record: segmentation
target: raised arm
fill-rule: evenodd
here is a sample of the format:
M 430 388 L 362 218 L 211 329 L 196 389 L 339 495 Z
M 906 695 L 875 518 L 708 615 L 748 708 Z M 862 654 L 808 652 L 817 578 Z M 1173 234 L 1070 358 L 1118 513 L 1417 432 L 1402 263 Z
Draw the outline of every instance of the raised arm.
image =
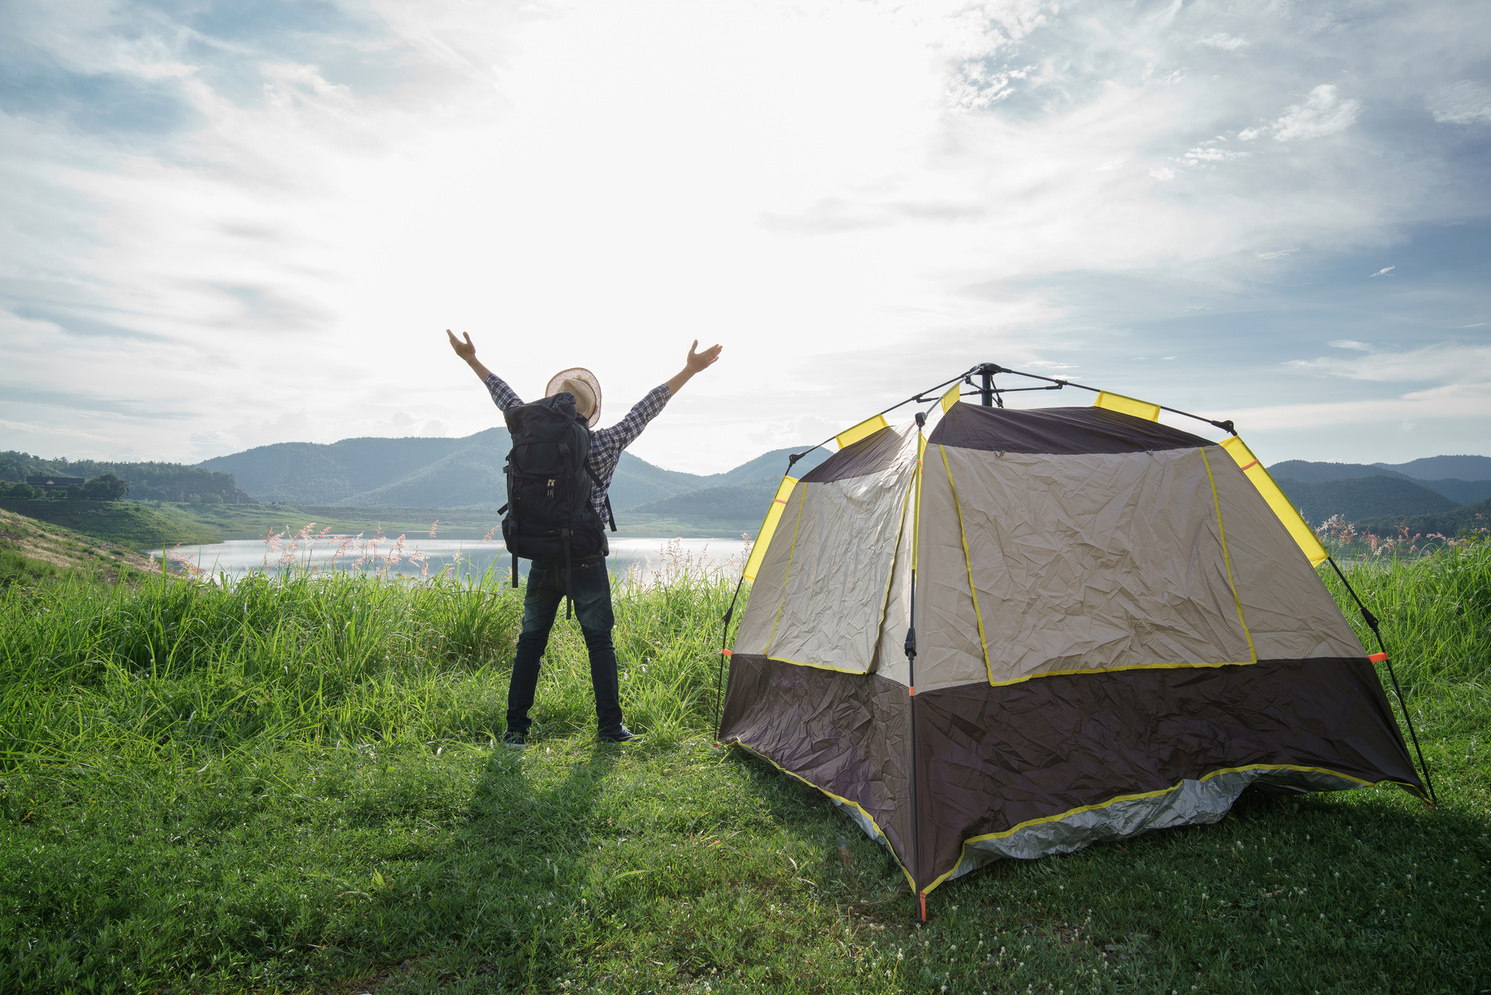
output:
M 483 382 L 494 404 L 505 413 L 510 407 L 523 403 L 521 399 L 508 384 L 489 370 L 476 358 L 474 345 L 468 333 L 462 332 L 464 340 L 458 339 L 448 328 L 447 333 L 452 348 L 459 358 L 463 359 Z
M 476 357 L 476 349 L 468 333 L 463 331 L 464 342 L 456 337 L 448 328 L 447 334 L 452 348 L 459 358 L 460 356 L 484 383 L 493 374 Z
M 671 394 L 675 394 L 697 373 L 705 369 L 717 360 L 723 347 L 717 343 L 702 352 L 697 352 L 698 340 L 694 340 L 689 352 L 684 369 L 666 382 Z

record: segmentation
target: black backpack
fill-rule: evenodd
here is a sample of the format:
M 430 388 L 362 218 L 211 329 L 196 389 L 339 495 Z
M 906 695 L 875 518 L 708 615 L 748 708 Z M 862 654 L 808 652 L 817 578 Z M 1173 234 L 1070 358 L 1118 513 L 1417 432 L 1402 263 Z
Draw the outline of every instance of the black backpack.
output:
M 566 569 L 566 587 L 572 558 L 608 554 L 606 534 L 592 503 L 593 487 L 601 483 L 589 464 L 590 434 L 584 420 L 576 415 L 574 396 L 566 391 L 540 400 L 507 408 L 505 417 L 513 444 L 505 465 L 507 503 L 501 510 L 503 539 L 513 560 L 513 584 L 518 585 L 517 561 L 520 557 L 552 564 L 562 561 Z M 611 530 L 615 531 L 614 516 L 610 516 Z

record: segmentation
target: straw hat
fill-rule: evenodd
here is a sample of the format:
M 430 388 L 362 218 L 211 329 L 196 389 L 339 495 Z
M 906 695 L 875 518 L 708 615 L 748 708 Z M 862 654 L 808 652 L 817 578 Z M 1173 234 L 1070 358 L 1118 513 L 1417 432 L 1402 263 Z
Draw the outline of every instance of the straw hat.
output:
M 593 427 L 599 421 L 602 395 L 598 380 L 592 372 L 583 368 L 569 368 L 558 373 L 549 381 L 544 396 L 549 397 L 561 392 L 569 392 L 575 397 L 577 413 L 583 413 L 588 409 L 587 427 Z

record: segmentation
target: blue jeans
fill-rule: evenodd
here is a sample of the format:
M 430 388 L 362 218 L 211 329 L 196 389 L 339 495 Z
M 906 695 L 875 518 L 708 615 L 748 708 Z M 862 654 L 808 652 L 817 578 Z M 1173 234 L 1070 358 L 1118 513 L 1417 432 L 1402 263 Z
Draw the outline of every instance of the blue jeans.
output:
M 604 555 L 574 560 L 570 569 L 570 590 L 588 651 L 599 732 L 616 732 L 623 724 L 619 695 L 618 669 L 612 636 L 614 621 L 608 573 Z M 521 632 L 518 641 L 508 696 L 507 731 L 526 734 L 530 727 L 529 710 L 533 704 L 541 661 L 558 608 L 566 595 L 566 571 L 562 564 L 534 563 L 528 575 Z

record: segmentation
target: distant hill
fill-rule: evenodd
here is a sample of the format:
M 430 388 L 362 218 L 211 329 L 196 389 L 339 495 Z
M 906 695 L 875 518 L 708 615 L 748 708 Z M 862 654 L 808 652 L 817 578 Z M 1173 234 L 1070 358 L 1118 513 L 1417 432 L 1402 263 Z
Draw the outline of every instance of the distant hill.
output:
M 1445 479 L 1416 481 L 1422 485 L 1461 504 L 1476 504 L 1491 497 L 1491 480 L 1470 480 Z
M 1475 455 L 1440 455 L 1418 459 L 1402 464 L 1373 464 L 1378 468 L 1397 472 L 1412 478 L 1425 481 L 1436 480 L 1491 481 L 1491 457 Z
M 1378 464 L 1373 465 L 1289 460 L 1270 466 L 1269 472 L 1310 522 L 1317 523 L 1338 514 L 1353 522 L 1387 516 L 1410 516 L 1438 514 L 1459 505 L 1472 505 L 1491 498 L 1491 480 L 1473 476 L 1491 471 L 1491 458 L 1478 456 L 1439 456 L 1396 465 Z M 1472 475 L 1460 478 L 1423 477 L 1418 474 L 1446 472 L 1452 470 Z
M 1275 480 L 1288 479 L 1306 483 L 1312 483 L 1380 476 L 1406 476 L 1378 465 L 1289 460 L 1268 466 L 1268 472 Z
M 1347 521 L 1358 522 L 1366 518 L 1419 515 L 1451 510 L 1458 506 L 1457 502 L 1418 483 L 1402 477 L 1382 475 L 1350 479 L 1317 481 L 1308 483 L 1276 476 L 1276 481 L 1308 522 L 1315 526 L 1335 515 L 1342 515 Z
M 311 505 L 363 504 L 367 506 L 387 506 L 397 502 L 382 501 L 358 502 L 356 498 L 417 474 L 467 445 L 479 454 L 482 440 L 506 453 L 506 430 L 491 429 L 463 439 L 429 438 L 354 438 L 330 444 L 278 443 L 204 461 L 198 466 L 232 474 L 240 487 L 259 501 Z M 422 503 L 415 501 L 404 505 L 423 507 L 458 507 L 471 502 Z
M 233 475 L 240 487 L 259 501 L 299 505 L 377 508 L 496 508 L 505 502 L 505 479 L 501 469 L 511 444 L 506 429 L 492 428 L 461 439 L 408 438 L 404 439 L 357 438 L 330 444 L 282 443 L 203 461 L 201 468 Z M 609 493 L 616 513 L 647 510 L 656 515 L 757 524 L 795 449 L 769 451 L 728 471 L 706 476 L 662 469 L 628 453 L 623 454 Z M 830 453 L 822 448 L 803 458 L 793 469 L 797 476 L 820 464 Z

